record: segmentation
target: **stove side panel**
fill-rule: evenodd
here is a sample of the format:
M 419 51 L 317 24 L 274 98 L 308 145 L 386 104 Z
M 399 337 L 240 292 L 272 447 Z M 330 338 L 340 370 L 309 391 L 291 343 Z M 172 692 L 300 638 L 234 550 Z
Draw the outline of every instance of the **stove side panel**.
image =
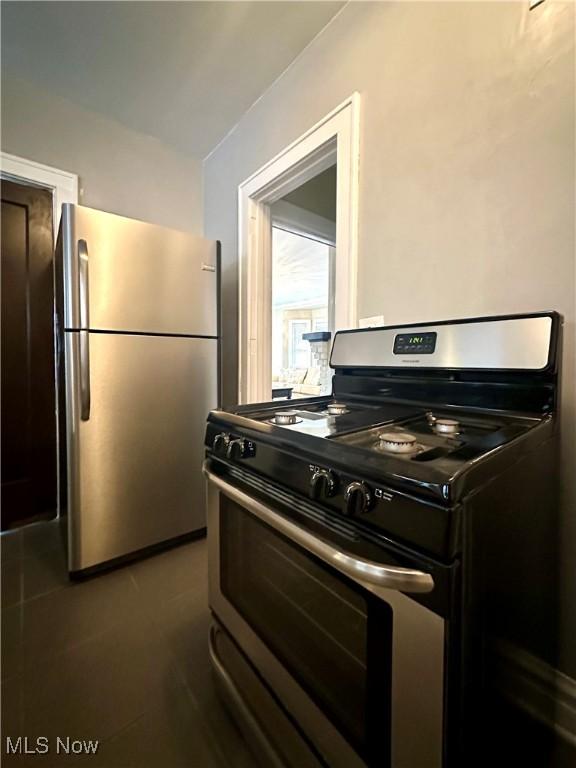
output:
M 502 744 L 514 745 L 513 763 L 518 764 L 518 749 L 526 750 L 531 765 L 551 765 L 552 732 L 536 726 L 528 711 L 532 706 L 523 693 L 531 681 L 518 679 L 522 673 L 521 659 L 530 659 L 556 669 L 559 631 L 558 574 L 558 444 L 555 435 L 528 452 L 518 453 L 518 460 L 488 481 L 466 502 L 462 519 L 463 558 L 461 596 L 462 624 L 456 674 L 461 680 L 459 701 L 451 701 L 452 718 L 460 721 L 457 752 L 463 750 L 467 765 L 488 764 L 486 760 L 502 755 Z M 541 721 L 554 723 L 554 712 L 550 709 L 534 713 Z

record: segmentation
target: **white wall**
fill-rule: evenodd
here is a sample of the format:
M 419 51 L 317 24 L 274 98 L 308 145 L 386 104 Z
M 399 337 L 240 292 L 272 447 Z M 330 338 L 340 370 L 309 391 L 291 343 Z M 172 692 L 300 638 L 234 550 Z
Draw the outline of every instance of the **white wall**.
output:
M 350 3 L 292 66 L 242 119 L 239 125 L 204 163 L 205 235 L 222 239 L 224 268 L 225 400 L 234 401 L 237 376 L 237 185 L 357 89 L 362 96 L 358 301 L 359 317 L 383 314 L 387 324 L 455 317 L 555 309 L 565 314 L 563 526 L 564 670 L 576 677 L 576 512 L 574 430 L 575 373 L 574 366 L 575 271 L 574 266 L 574 5 L 549 0 L 530 12 L 528 2 L 444 3 Z
M 78 174 L 83 192 L 80 202 L 88 206 L 200 234 L 203 226 L 202 203 L 202 165 L 198 159 L 177 153 L 153 137 L 138 133 L 100 115 L 86 110 L 67 100 L 57 97 L 25 81 L 2 76 L 2 125 L 1 146 L 4 151 Z

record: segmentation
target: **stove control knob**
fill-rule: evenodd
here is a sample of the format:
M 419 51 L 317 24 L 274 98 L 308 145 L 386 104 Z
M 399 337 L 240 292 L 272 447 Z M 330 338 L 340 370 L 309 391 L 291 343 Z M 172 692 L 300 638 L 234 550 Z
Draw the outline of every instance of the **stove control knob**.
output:
M 368 486 L 364 482 L 354 481 L 347 486 L 344 493 L 345 509 L 347 514 L 351 516 L 360 513 L 364 513 L 368 511 L 372 504 L 372 495 Z
M 236 438 L 238 439 L 233 439 L 228 442 L 226 450 L 226 457 L 232 459 L 238 459 L 249 458 L 255 455 L 255 448 L 252 442 L 242 438 Z
M 333 472 L 325 469 L 316 469 L 313 474 L 310 481 L 309 492 L 311 498 L 316 500 L 323 496 L 327 498 L 334 496 L 337 488 L 337 479 Z
M 227 449 L 228 445 L 230 441 L 230 435 L 226 433 L 220 433 L 214 437 L 212 446 L 214 451 L 218 453 L 225 453 Z

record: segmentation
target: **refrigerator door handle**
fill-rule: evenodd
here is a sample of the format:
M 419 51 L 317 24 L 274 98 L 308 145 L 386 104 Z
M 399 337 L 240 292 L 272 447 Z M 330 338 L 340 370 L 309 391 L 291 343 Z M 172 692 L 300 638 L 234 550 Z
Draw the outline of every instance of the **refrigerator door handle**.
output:
M 81 238 L 78 242 L 78 257 L 80 329 L 79 334 L 80 356 L 80 415 L 82 421 L 88 421 L 90 417 L 90 371 L 89 348 L 89 280 L 88 271 L 89 263 L 87 241 Z
M 80 328 L 88 330 L 89 325 L 89 291 L 88 268 L 89 264 L 88 255 L 88 249 L 86 240 L 80 239 L 78 242 L 78 259 L 79 291 L 79 298 Z
M 89 347 L 89 331 L 84 329 L 79 331 L 80 373 L 80 416 L 82 421 L 88 421 L 90 417 L 91 394 L 90 389 L 90 370 Z

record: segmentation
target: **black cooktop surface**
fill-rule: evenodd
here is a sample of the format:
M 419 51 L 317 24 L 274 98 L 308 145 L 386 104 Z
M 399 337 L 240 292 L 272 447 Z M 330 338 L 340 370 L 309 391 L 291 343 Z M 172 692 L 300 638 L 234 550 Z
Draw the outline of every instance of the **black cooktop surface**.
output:
M 483 466 L 485 457 L 496 455 L 496 450 L 529 435 L 542 419 L 528 416 L 449 407 L 433 411 L 422 405 L 328 397 L 237 406 L 229 411 L 213 411 L 208 419 L 212 424 L 207 435 L 207 447 L 211 447 L 217 435 L 223 434 L 232 439 L 240 437 L 252 441 L 253 453 L 247 448 L 248 463 L 254 470 L 259 471 L 261 456 L 259 445 L 265 443 L 285 456 L 291 454 L 305 466 L 316 464 L 357 473 L 367 479 L 400 487 L 411 488 L 444 501 L 452 500 L 478 482 L 478 465 Z M 389 450 L 388 443 L 395 442 L 397 435 L 412 438 L 412 450 L 400 453 Z M 277 417 L 289 413 L 295 423 L 277 424 Z M 442 421 L 454 422 L 451 433 L 441 432 Z M 339 414 L 330 413 L 328 408 L 336 403 L 344 407 Z M 226 453 L 224 440 L 218 449 Z
M 510 441 L 527 431 L 537 420 L 474 413 L 463 411 L 441 411 L 394 403 L 362 403 L 343 399 L 324 398 L 299 402 L 295 400 L 241 408 L 236 413 L 263 425 L 269 425 L 292 434 L 293 439 L 297 441 L 299 434 L 328 440 L 352 450 L 349 460 L 363 462 L 359 453 L 370 454 L 372 461 L 376 460 L 384 464 L 390 459 L 398 459 L 415 464 L 431 464 L 450 475 L 464 464 Z M 394 435 L 403 440 L 411 438 L 410 450 L 398 452 Z M 403 471 L 411 471 L 407 465 Z
M 383 461 L 391 457 L 415 464 L 430 463 L 450 475 L 465 464 L 496 448 L 504 445 L 527 431 L 535 422 L 531 420 L 520 420 L 461 413 L 456 414 L 435 411 L 423 416 L 417 416 L 389 426 L 375 426 L 349 434 L 335 437 L 337 441 L 348 447 L 380 456 Z
M 253 419 L 258 422 L 268 424 L 295 432 L 311 435 L 320 438 L 332 438 L 376 425 L 396 424 L 418 417 L 424 417 L 424 410 L 397 404 L 360 404 L 340 399 L 328 398 L 313 402 L 284 401 L 280 404 L 267 405 L 251 411 L 242 411 L 242 416 Z M 282 423 L 282 419 L 287 413 L 292 415 L 293 423 Z

